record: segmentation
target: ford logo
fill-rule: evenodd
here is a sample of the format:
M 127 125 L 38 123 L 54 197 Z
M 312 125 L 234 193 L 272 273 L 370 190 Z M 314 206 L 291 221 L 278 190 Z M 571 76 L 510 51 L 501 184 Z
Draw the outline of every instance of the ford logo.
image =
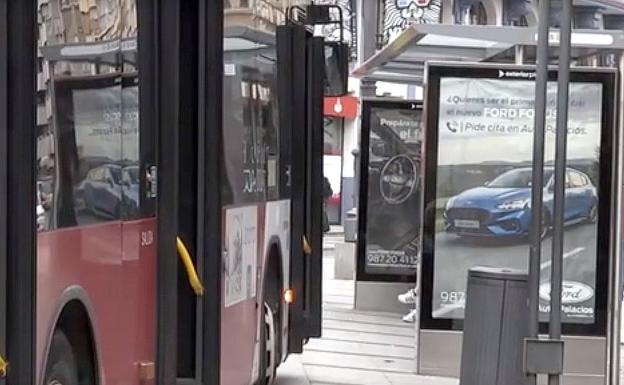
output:
M 562 288 L 562 304 L 576 304 L 585 302 L 593 298 L 594 294 L 594 289 L 588 285 L 580 282 L 570 281 L 563 281 Z M 539 293 L 542 300 L 546 301 L 550 301 L 550 282 L 547 282 L 540 285 Z

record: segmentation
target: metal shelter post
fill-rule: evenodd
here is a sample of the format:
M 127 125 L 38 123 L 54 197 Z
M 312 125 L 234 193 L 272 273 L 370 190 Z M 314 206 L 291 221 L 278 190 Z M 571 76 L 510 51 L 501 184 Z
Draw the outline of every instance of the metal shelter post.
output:
M 514 47 L 515 53 L 515 64 L 520 65 L 524 64 L 524 54 L 525 56 L 524 50 L 524 46 L 522 45 L 518 45 Z
M 609 354 L 607 358 L 607 367 L 608 383 L 614 385 L 620 385 L 620 364 L 621 356 L 620 352 L 621 326 L 621 311 L 622 281 L 621 270 L 622 240 L 619 236 L 622 232 L 622 219 L 618 214 L 622 211 L 623 199 L 621 186 L 623 182 L 624 153 L 622 149 L 624 145 L 624 136 L 622 132 L 624 128 L 624 85 L 624 52 L 620 51 L 617 58 L 618 77 L 617 108 L 616 140 L 614 142 L 618 150 L 614 159 L 615 165 L 613 176 L 615 182 L 614 197 L 615 206 L 612 210 L 615 214 L 612 220 L 612 230 L 614 234 L 614 257 L 610 262 L 610 291 L 609 308 L 611 312 L 609 319 L 608 341 L 609 345 Z
M 551 259 L 550 319 L 549 328 L 550 340 L 559 340 L 561 336 L 561 304 L 563 264 L 564 232 L 564 217 L 566 170 L 568 107 L 570 68 L 572 0 L 564 0 L 560 31 L 560 47 L 558 72 L 556 138 L 555 163 L 554 206 L 554 218 Z M 549 373 L 549 385 L 559 385 L 561 373 Z
M 543 178 L 544 156 L 544 135 L 548 72 L 549 44 L 548 40 L 549 26 L 550 0 L 543 0 L 539 2 L 538 19 L 538 35 L 536 69 L 534 129 L 533 144 L 532 195 L 531 207 L 533 213 L 541 213 L 543 204 Z M 529 262 L 529 336 L 537 339 L 539 330 L 539 290 L 542 224 L 541 215 L 532 215 L 530 236 L 531 240 Z M 536 374 L 529 374 L 531 384 L 536 384 Z

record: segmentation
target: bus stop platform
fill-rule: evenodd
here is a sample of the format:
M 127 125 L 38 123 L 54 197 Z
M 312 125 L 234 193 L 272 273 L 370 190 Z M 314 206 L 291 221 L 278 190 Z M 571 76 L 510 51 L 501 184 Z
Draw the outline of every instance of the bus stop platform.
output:
M 323 337 L 319 339 L 311 339 L 305 347 L 303 355 L 291 355 L 278 371 L 276 385 L 447 385 L 458 385 L 458 379 L 442 378 L 416 375 L 415 325 L 401 321 L 402 314 L 357 311 L 353 309 L 354 299 L 354 281 L 334 279 L 334 255 L 331 249 L 325 248 L 323 264 Z M 410 309 L 406 305 L 406 313 Z M 395 297 L 389 300 L 397 301 Z
M 288 359 L 278 370 L 276 385 L 459 385 L 458 379 L 417 375 L 415 356 L 416 352 L 415 325 L 402 322 L 402 314 L 371 312 L 354 310 L 354 281 L 334 278 L 335 249 L 333 243 L 344 241 L 342 229 L 336 225 L 324 238 L 323 279 L 323 338 L 309 340 L 302 355 L 291 355 Z M 620 366 L 620 382 L 624 384 L 624 366 Z M 620 346 L 624 357 L 624 342 Z M 624 335 L 624 323 L 622 323 L 622 335 Z

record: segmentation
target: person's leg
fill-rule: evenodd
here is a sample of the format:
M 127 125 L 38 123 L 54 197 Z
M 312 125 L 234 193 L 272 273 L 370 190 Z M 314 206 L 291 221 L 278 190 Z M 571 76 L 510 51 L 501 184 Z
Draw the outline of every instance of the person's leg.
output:
M 401 318 L 405 322 L 409 323 L 413 323 L 416 321 L 418 313 L 418 309 L 416 308 L 412 310 L 409 313 Z
M 326 203 L 324 201 L 323 206 L 323 232 L 326 233 L 330 231 L 330 227 L 328 219 L 327 211 L 326 207 Z
M 404 304 L 412 304 L 416 303 L 417 295 L 418 297 L 418 292 L 416 287 L 413 288 L 408 290 L 406 293 L 400 294 L 397 296 L 398 301 Z

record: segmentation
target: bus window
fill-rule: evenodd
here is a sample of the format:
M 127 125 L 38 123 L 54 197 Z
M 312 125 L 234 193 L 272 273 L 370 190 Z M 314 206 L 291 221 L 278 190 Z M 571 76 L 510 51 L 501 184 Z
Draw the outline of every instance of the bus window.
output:
M 122 119 L 121 123 L 122 131 L 122 191 L 123 195 L 121 204 L 122 208 L 122 216 L 125 220 L 140 217 L 139 185 L 140 186 L 139 142 L 140 138 L 139 133 L 139 124 L 138 99 L 139 95 L 138 84 L 138 78 L 131 75 L 128 77 L 124 77 L 122 84 Z
M 122 172 L 121 155 L 121 138 L 119 134 L 121 111 L 121 88 L 118 75 L 114 73 L 95 85 L 87 78 L 73 78 L 59 79 L 56 83 L 56 120 L 58 124 L 55 130 L 58 138 L 57 189 L 58 195 L 56 202 L 57 227 L 64 227 L 90 224 L 120 219 L 120 213 Z
M 122 197 L 121 204 L 122 218 L 127 220 L 141 218 L 141 196 L 146 192 L 141 190 L 141 170 L 142 166 L 140 154 L 141 146 L 141 138 L 139 126 L 139 86 L 137 58 L 136 50 L 128 52 L 122 52 L 123 63 L 122 98 L 121 129 L 122 137 Z M 127 45 L 136 44 L 136 30 L 129 29 L 128 33 L 123 40 Z M 147 212 L 148 216 L 152 216 L 154 212 Z
M 114 2 L 96 8 L 86 26 L 70 15 L 83 15 L 82 9 L 64 6 L 60 0 L 39 4 L 40 29 L 38 46 L 42 55 L 38 64 L 38 83 L 37 202 L 37 222 L 39 230 L 50 230 L 111 221 L 120 219 L 121 185 L 121 138 L 120 134 L 121 112 L 121 79 L 118 69 L 118 44 L 114 43 L 118 32 L 113 26 L 111 15 L 115 11 Z M 100 57 L 97 62 L 86 56 L 85 51 Z M 89 43 L 96 33 L 101 43 Z

